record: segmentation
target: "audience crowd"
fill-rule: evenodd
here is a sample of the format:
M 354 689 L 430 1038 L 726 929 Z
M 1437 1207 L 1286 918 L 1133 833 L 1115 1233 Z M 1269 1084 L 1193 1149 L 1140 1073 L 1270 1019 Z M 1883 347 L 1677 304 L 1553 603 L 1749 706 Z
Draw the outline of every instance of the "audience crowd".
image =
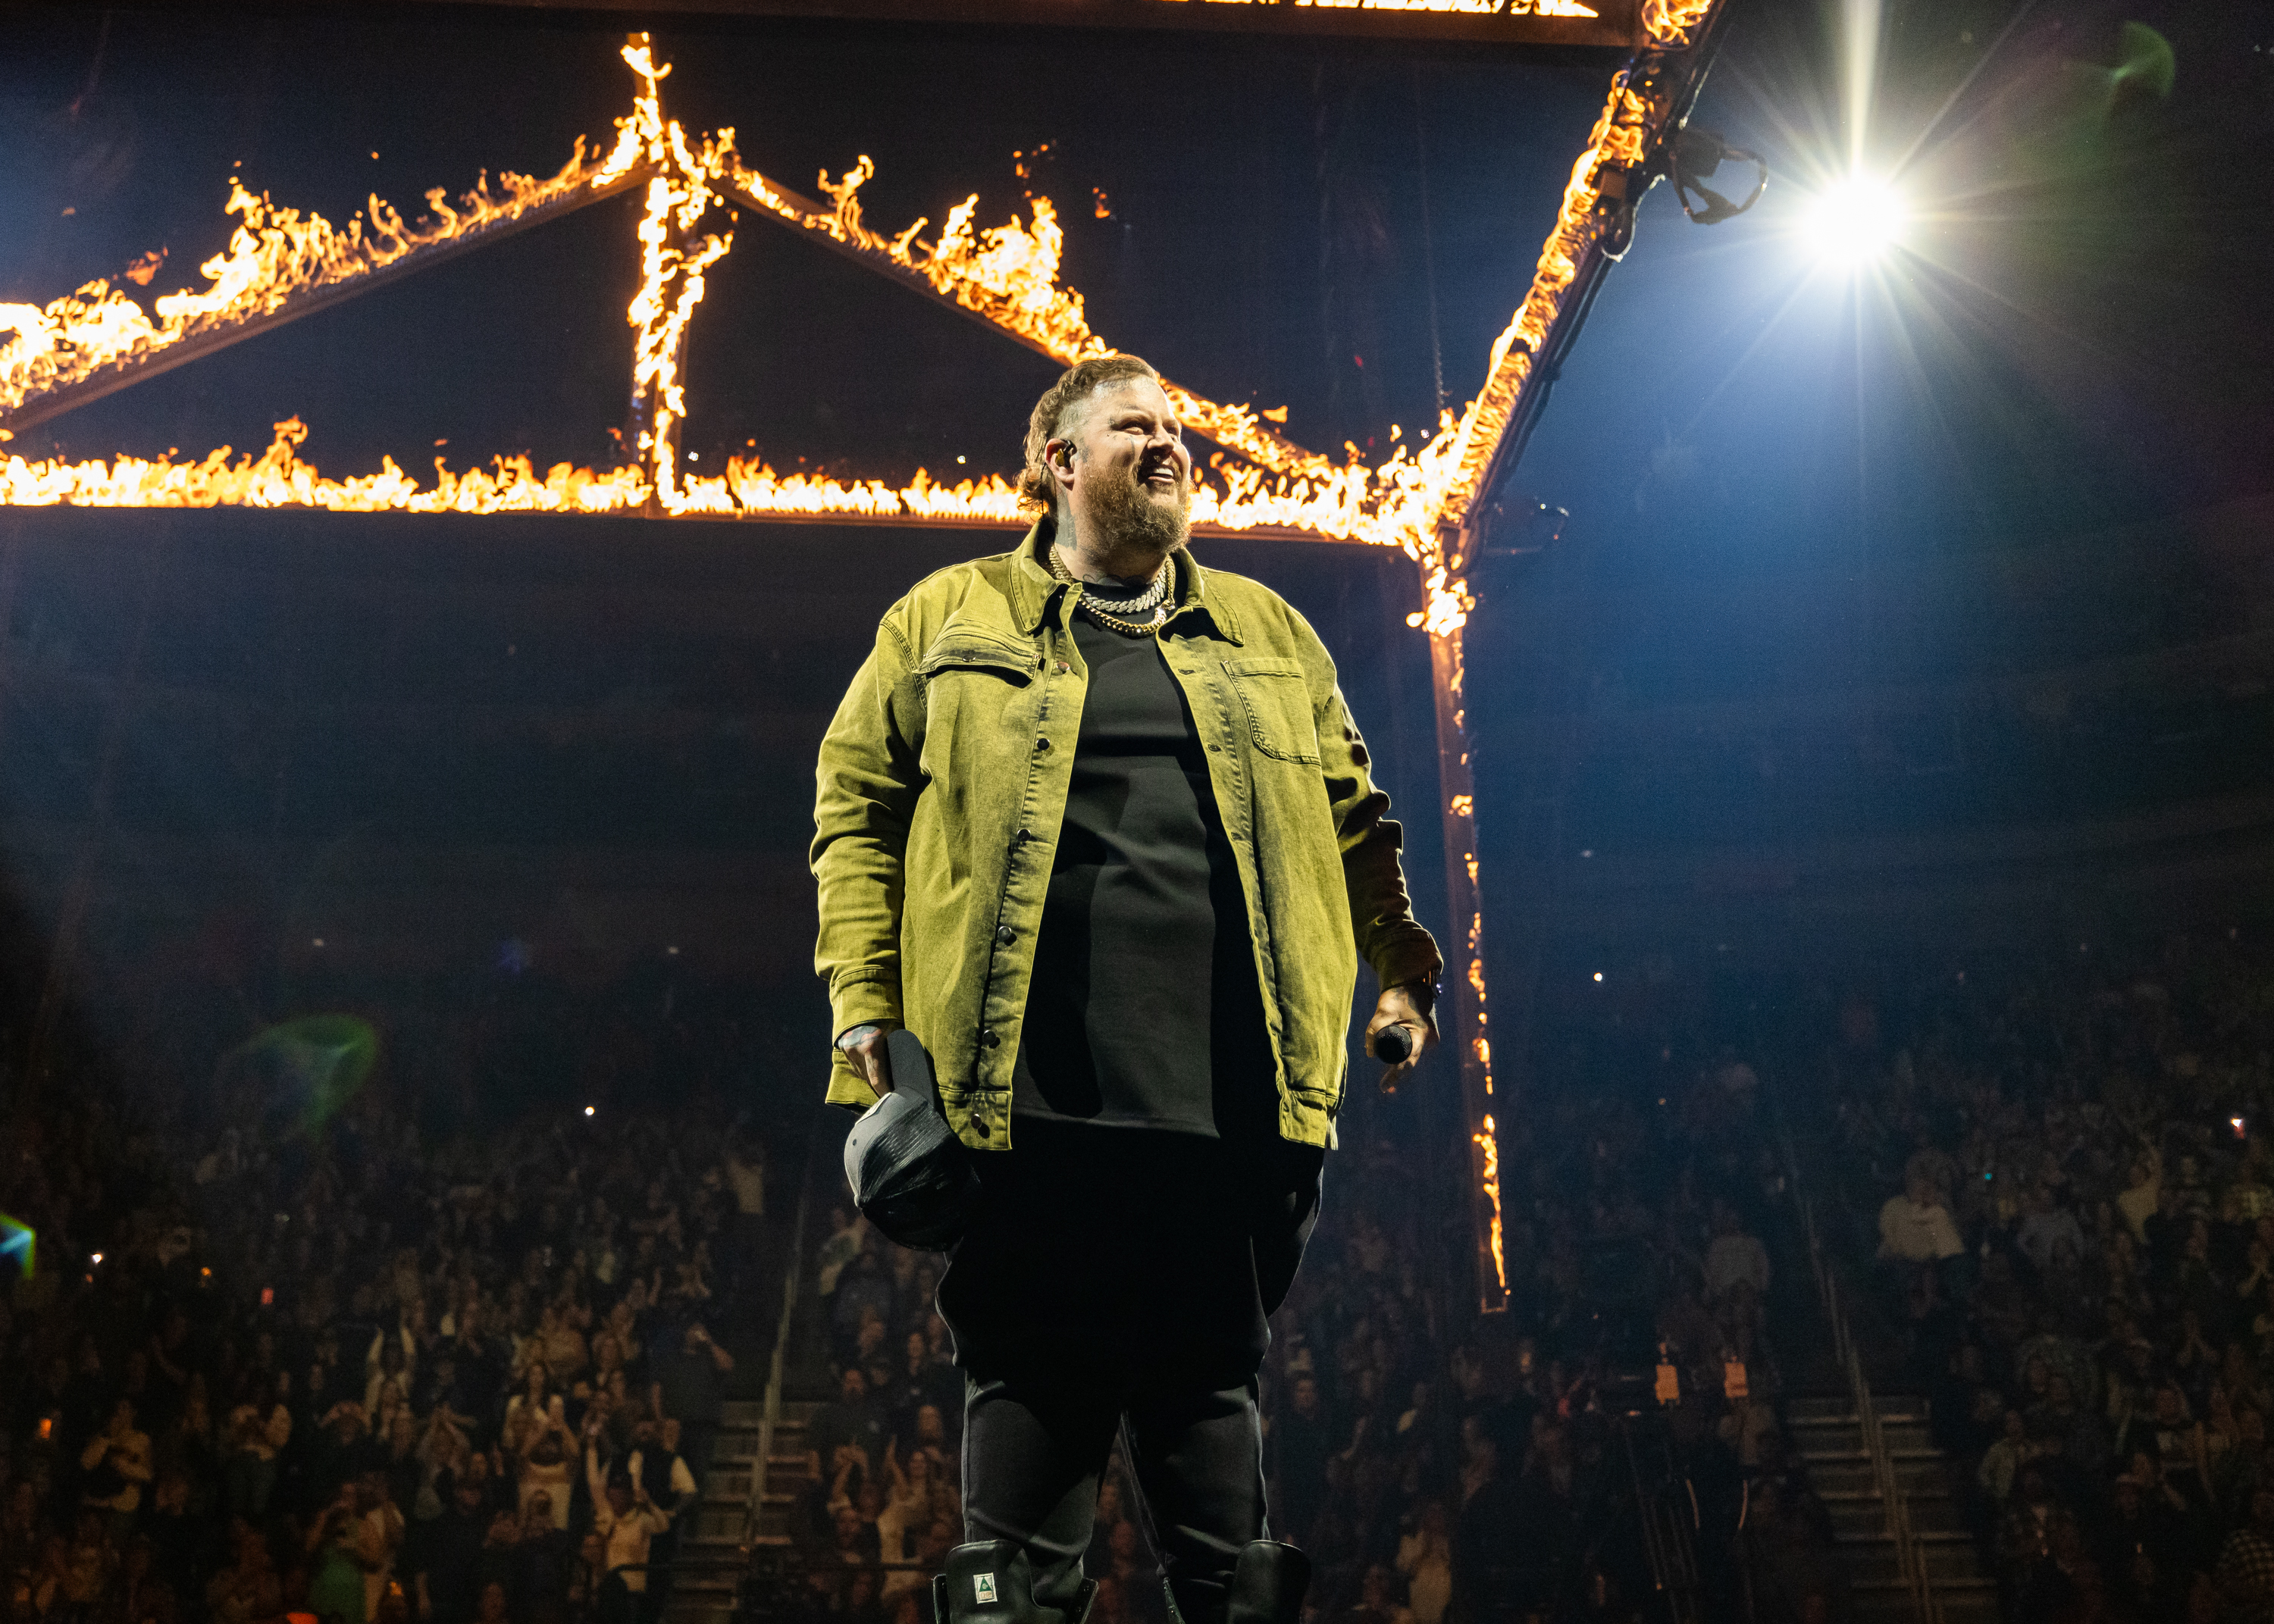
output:
M 1656 1618 L 1669 1586 L 1710 1620 L 1806 1624 L 1853 1613 L 1834 1506 L 1853 1488 L 1817 1482 L 1793 1439 L 1792 1392 L 1837 1393 L 1790 1184 L 1796 1145 L 1831 1260 L 1866 1287 L 1849 1300 L 1876 1386 L 1924 1397 L 1967 1531 L 2014 1624 L 2274 1620 L 2274 959 L 2225 938 L 2124 958 L 2104 947 L 1847 980 L 1721 971 L 1719 993 L 1545 1019 L 1532 1078 L 1498 1135 L 1500 1254 L 1472 1270 L 1467 1220 L 1442 1199 L 1475 1172 L 1434 1152 L 1427 1096 L 1353 1094 L 1310 1254 L 1276 1326 L 1262 1385 L 1274 1532 L 1313 1553 L 1314 1624 L 1560 1624 Z M 755 1395 L 772 1298 L 765 1150 L 706 1086 L 691 1104 L 602 1095 L 591 1115 L 563 1095 L 508 1121 L 418 1103 L 388 1072 L 344 1097 L 274 1045 L 194 1100 L 12 1078 L 0 1209 L 38 1232 L 33 1260 L 0 1301 L 0 1624 L 341 1623 L 645 1624 L 658 1614 L 672 1549 L 692 1522 L 729 1385 Z M 942 1259 L 892 1248 L 844 1207 L 809 1244 L 811 1354 L 829 1395 L 806 1430 L 809 1475 L 771 1606 L 845 1624 L 930 1624 L 928 1578 L 963 1532 L 957 1483 L 961 1388 L 932 1299 Z M 1166 1606 L 1134 1486 L 1115 1462 L 1089 1555 L 1097 1624 L 1165 1624 Z M 1505 1280 L 1506 1312 L 1478 1317 L 1476 1296 Z
M 1524 1105 L 1502 1116 L 1499 1147 L 1507 1312 L 1476 1318 L 1465 1238 L 1430 1192 L 1469 1171 L 1428 1160 L 1391 1109 L 1357 1094 L 1329 1172 L 1324 1220 L 1276 1331 L 1263 1385 L 1275 1534 L 1306 1546 L 1318 1564 L 1310 1613 L 1322 1624 L 1541 1624 L 1657 1617 L 1659 1584 L 1689 1588 L 1705 1617 L 1782 1624 L 1852 1617 L 1856 1573 L 1834 1530 L 1874 1531 L 1878 1513 L 1852 1477 L 1819 1485 L 1796 1445 L 1789 1389 L 1841 1396 L 1790 1188 L 1796 1146 L 1832 1266 L 1856 1283 L 1849 1314 L 1877 1389 L 1923 1402 L 1941 1461 L 1922 1462 L 1916 1521 L 1949 1504 L 2014 1624 L 2274 1620 L 2274 957 L 2225 938 L 2120 956 L 2102 946 L 1847 979 L 1723 970 L 1715 996 L 1668 998 L 1552 1026 Z M 893 1251 L 842 1212 L 821 1264 L 839 1395 L 825 1410 L 803 1543 L 822 1569 L 902 1563 L 854 1593 L 826 1577 L 830 1603 L 916 1624 L 915 1584 L 954 1538 L 954 1402 L 930 1300 L 937 1260 Z M 1161 1624 L 1166 1612 L 1130 1484 L 1116 1462 L 1090 1557 L 1099 1624 Z M 1640 1523 L 1671 1503 L 1691 1533 L 1653 1556 Z
M 1771 1335 L 1771 1304 L 1807 1306 L 1808 1282 L 1756 1072 L 1734 1057 L 1602 1034 L 1565 1055 L 1559 1087 L 1540 1086 L 1525 1109 L 1502 1115 L 1498 1149 L 1504 1256 L 1506 1312 L 1479 1321 L 1467 1248 L 1448 1243 L 1413 1154 L 1384 1139 L 1329 1162 L 1329 1212 L 1293 1296 L 1278 1318 L 1267 1380 L 1268 1440 L 1276 1531 L 1314 1552 L 1320 1617 L 1344 1624 L 1486 1624 L 1662 1617 L 1660 1587 L 1687 1594 L 1706 1618 L 1799 1620 L 1841 1596 L 1826 1510 L 1785 1437 L 1786 1337 Z M 1644 1523 L 1690 1530 L 1653 1561 Z
M 436 1136 L 419 1124 L 437 1113 L 389 1063 L 382 1030 L 377 1070 L 364 1082 L 351 1054 L 296 1039 L 237 1049 L 209 1068 L 210 1090 L 162 1092 L 11 1074 L 0 1207 L 36 1236 L 12 1253 L 0 1309 L 0 1605 L 4 1624 L 465 1624 L 634 1623 L 659 1617 L 672 1550 L 693 1520 L 726 1398 L 780 1288 L 765 1227 L 767 1150 L 706 1092 L 669 1107 L 621 1087 L 565 1105 L 591 1072 L 546 1091 L 556 1102 Z M 589 999 L 590 1026 L 637 1036 L 619 1000 Z M 481 1019 L 503 1043 L 514 1023 L 494 1005 Z
M 2274 1462 L 2267 1438 L 2274 1382 L 2274 959 L 2236 933 L 2127 955 L 2087 942 L 2065 953 L 1946 970 L 1877 1004 L 1857 998 L 1841 1011 L 1827 1081 L 1826 1152 L 1884 1203 L 1848 1208 L 1855 1250 L 1877 1256 L 1883 1330 L 1901 1361 L 1886 1377 L 1931 1396 L 1936 1440 L 1954 1458 L 1966 1517 L 2017 1621 L 2274 1619 Z

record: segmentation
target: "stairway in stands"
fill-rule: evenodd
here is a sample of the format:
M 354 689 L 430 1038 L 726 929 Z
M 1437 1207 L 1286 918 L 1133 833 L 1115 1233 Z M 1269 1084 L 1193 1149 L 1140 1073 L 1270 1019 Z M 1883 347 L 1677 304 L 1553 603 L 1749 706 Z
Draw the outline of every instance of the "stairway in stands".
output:
M 766 1463 L 765 1490 L 750 1541 L 753 1551 L 787 1551 L 794 1542 L 789 1522 L 800 1497 L 811 1481 L 809 1447 L 806 1439 L 812 1417 L 822 1406 L 818 1400 L 785 1400 L 776 1429 L 772 1449 Z
M 728 1401 L 723 1424 L 692 1519 L 681 1512 L 680 1542 L 674 1557 L 671 1592 L 665 1616 L 667 1624 L 727 1624 L 748 1560 L 743 1540 L 751 1471 L 755 1470 L 764 1404 L 760 1400 Z
M 792 1543 L 791 1519 L 801 1493 L 812 1480 L 806 1432 L 822 1398 L 833 1391 L 827 1356 L 824 1301 L 814 1289 L 812 1248 L 805 1244 L 808 1214 L 840 1193 L 840 1147 L 851 1120 L 845 1113 L 826 1109 L 816 1117 L 812 1141 L 803 1154 L 797 1222 L 762 1236 L 759 1265 L 768 1281 L 787 1283 L 796 1270 L 799 1289 L 787 1299 L 777 1290 L 755 1292 L 744 1340 L 736 1345 L 737 1375 L 692 1523 L 683 1523 L 663 1624 L 734 1624 L 745 1582 L 772 1557 L 787 1558 Z M 779 1384 L 775 1424 L 763 1460 L 768 1382 Z M 786 1326 L 780 1319 L 785 1300 L 792 1304 Z M 751 1492 L 755 1482 L 763 1489 L 754 1507 Z
M 1856 1624 L 1907 1624 L 1914 1618 L 1911 1599 L 1901 1578 L 1893 1540 L 1886 1531 L 1884 1507 L 1851 1400 L 1796 1397 L 1788 1402 L 1787 1420 L 1793 1447 L 1833 1515 L 1841 1554 L 1850 1581 Z M 1884 1438 L 1946 1624 L 1995 1624 L 1999 1617 L 1996 1581 L 1984 1571 L 1977 1545 L 1962 1524 L 1950 1477 L 1951 1463 L 1931 1440 L 1924 1403 L 1913 1396 L 1875 1395 Z
M 812 1479 L 806 1433 L 819 1400 L 784 1400 L 766 1459 L 758 1460 L 763 1402 L 730 1402 L 695 1526 L 682 1538 L 665 1624 L 731 1624 L 739 1583 L 768 1552 L 787 1553 L 792 1545 L 791 1518 L 801 1494 Z M 764 1490 L 755 1526 L 749 1520 L 752 1474 L 764 1471 Z

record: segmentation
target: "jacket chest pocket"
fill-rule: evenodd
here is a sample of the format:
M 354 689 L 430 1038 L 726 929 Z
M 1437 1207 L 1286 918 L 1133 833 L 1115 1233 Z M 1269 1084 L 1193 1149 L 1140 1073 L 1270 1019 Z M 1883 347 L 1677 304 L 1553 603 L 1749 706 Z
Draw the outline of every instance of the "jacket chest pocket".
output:
M 1316 765 L 1321 762 L 1314 713 L 1300 665 L 1290 659 L 1247 658 L 1224 661 L 1224 667 L 1246 720 L 1254 747 L 1262 756 L 1283 761 Z
M 978 728 L 991 732 L 1019 723 L 1028 706 L 1023 703 L 1037 673 L 1039 656 L 1030 645 L 998 635 L 950 626 L 936 638 L 917 664 L 915 673 L 924 683 L 927 756 L 936 735 L 943 744 Z

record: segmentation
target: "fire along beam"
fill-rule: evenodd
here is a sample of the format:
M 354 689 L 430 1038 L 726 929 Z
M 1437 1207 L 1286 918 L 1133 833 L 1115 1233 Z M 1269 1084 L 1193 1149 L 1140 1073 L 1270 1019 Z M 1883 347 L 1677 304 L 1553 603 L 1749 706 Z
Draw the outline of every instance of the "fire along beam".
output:
M 1437 511 L 1437 530 L 1420 551 L 1425 601 L 1429 603 L 1442 831 L 1450 923 L 1445 1036 L 1461 1067 L 1480 1305 L 1487 1313 L 1506 1308 L 1509 1294 L 1498 1118 L 1514 1110 L 1513 1077 L 1494 1078 L 1493 1049 L 1517 1064 L 1528 1048 L 1539 954 L 1530 954 L 1532 973 L 1514 977 L 1514 1005 L 1489 1027 L 1472 733 L 1467 725 L 1464 628 L 1469 605 L 1464 575 L 1484 545 L 1491 492 L 1515 465 L 1603 277 L 1630 242 L 1636 206 L 1667 168 L 1670 153 L 1716 53 L 1728 13 L 1727 0 L 1647 0 L 1644 14 L 1649 39 L 1615 74 L 1607 103 L 1574 169 L 1525 302 L 1495 347 L 1487 383 L 1461 423 L 1457 468 Z
M 719 191 L 764 219 L 790 229 L 882 276 L 945 306 L 1062 366 L 1072 365 L 1077 357 L 1058 351 L 1032 333 L 995 317 L 985 306 L 961 300 L 882 247 L 848 235 L 831 208 L 737 162 L 711 182 Z M 1274 432 L 1250 413 L 1224 408 L 1164 379 L 1163 383 L 1186 428 L 1274 472 L 1322 476 L 1331 469 L 1326 459 Z
M 225 320 L 175 341 L 131 354 L 87 376 L 26 398 L 15 410 L 0 416 L 0 428 L 11 436 L 101 398 L 414 274 L 645 184 L 655 170 L 642 163 L 620 175 L 577 187 L 561 195 L 480 222 L 445 237 L 418 244 L 388 262 L 290 292 L 272 310 Z

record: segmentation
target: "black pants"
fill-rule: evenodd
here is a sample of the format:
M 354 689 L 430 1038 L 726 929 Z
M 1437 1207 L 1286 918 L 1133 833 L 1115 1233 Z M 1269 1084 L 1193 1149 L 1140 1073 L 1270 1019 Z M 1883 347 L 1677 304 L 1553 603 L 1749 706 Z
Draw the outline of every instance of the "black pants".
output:
M 963 1468 L 967 1539 L 1012 1539 L 1023 1545 L 1035 1569 L 1036 1600 L 1061 1608 L 1075 1600 L 1082 1580 L 1081 1560 L 1092 1536 L 1100 1482 L 1117 1430 L 1137 1484 L 1148 1536 L 1186 1619 L 1214 1618 L 1240 1548 L 1268 1535 L 1255 1381 L 1239 1386 L 1214 1390 L 1144 1382 L 1128 1389 L 1003 1379 L 971 1383 L 967 1402 Z
M 1275 1139 L 1256 1144 L 1019 1119 L 1011 1153 L 977 1156 L 985 1197 L 941 1284 L 938 1301 L 968 1380 L 963 1473 L 967 1538 L 1017 1540 L 1028 1549 L 1042 1604 L 1063 1607 L 1077 1595 L 1101 1478 L 1117 1432 L 1138 1486 L 1156 1554 L 1188 1617 L 1210 1617 L 1240 1548 L 1267 1531 L 1254 1380 L 1269 1341 L 1267 1317 L 1285 1296 L 1318 1210 L 1321 1153 Z

